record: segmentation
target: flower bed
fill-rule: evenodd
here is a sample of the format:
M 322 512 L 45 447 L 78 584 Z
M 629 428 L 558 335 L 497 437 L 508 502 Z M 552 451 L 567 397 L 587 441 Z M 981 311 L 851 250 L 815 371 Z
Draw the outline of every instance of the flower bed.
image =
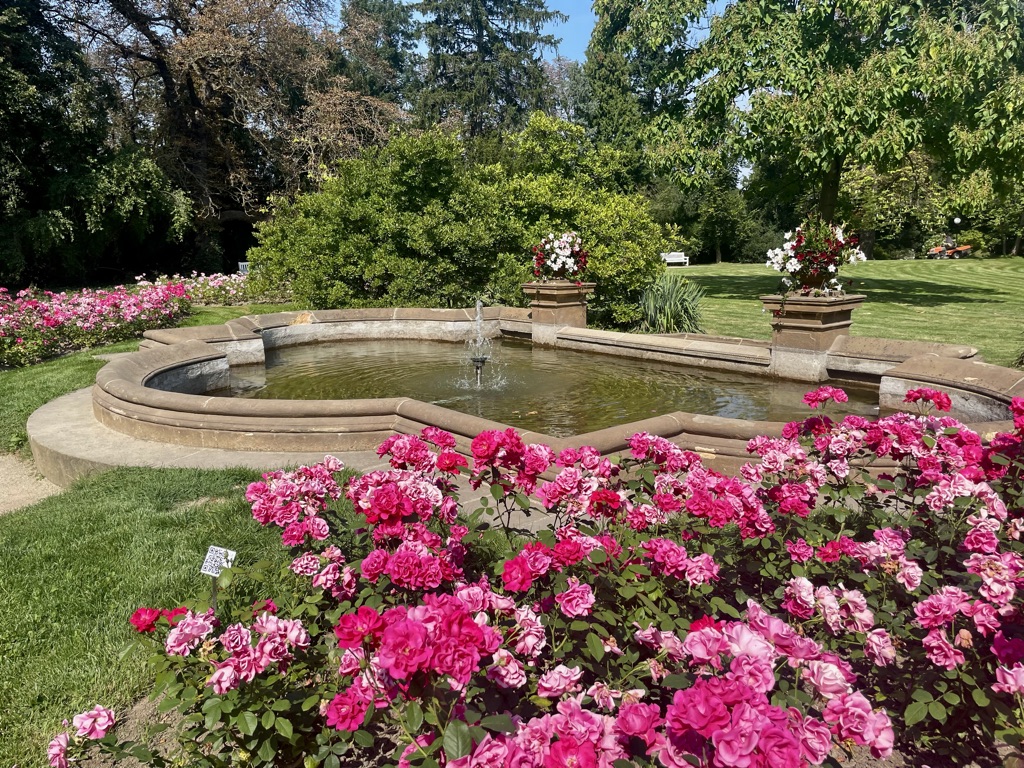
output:
M 190 305 L 185 287 L 177 284 L 133 288 L 117 287 L 111 290 L 87 290 L 57 293 L 25 289 L 14 296 L 0 286 L 0 365 L 26 365 L 74 350 L 107 344 L 139 336 L 146 330 L 174 325 L 189 312 Z
M 228 306 L 258 302 L 269 303 L 278 303 L 290 300 L 291 294 L 286 287 L 273 294 L 255 292 L 246 274 L 225 274 L 219 273 L 207 274 L 194 271 L 187 278 L 177 274 L 172 276 L 160 275 L 149 281 L 142 275 L 136 277 L 136 284 L 140 287 L 182 285 L 193 304 Z
M 631 437 L 629 457 L 614 461 L 586 448 L 554 454 L 546 445 L 525 445 L 514 431 L 481 433 L 473 442 L 471 471 L 449 434 L 430 427 L 417 436 L 393 436 L 378 449 L 392 466 L 338 486 L 338 460 L 269 475 L 246 491 L 257 522 L 281 527 L 283 545 L 292 549 L 291 592 L 268 596 L 260 567 L 225 572 L 218 607 L 141 608 L 131 619 L 144 641 L 154 645 L 155 694 L 183 713 L 177 740 L 189 764 L 469 766 L 732 766 L 748 768 L 820 765 L 858 744 L 880 759 L 897 746 L 930 751 L 929 764 L 963 764 L 999 738 L 1016 744 L 1024 665 L 1017 587 L 1024 576 L 1020 535 L 1024 525 L 1024 400 L 1014 399 L 1015 430 L 984 445 L 978 435 L 939 411 L 949 406 L 942 393 L 919 389 L 907 395 L 921 413 L 832 421 L 822 414 L 788 425 L 783 437 L 751 440 L 753 459 L 736 478 L 704 468 L 700 457 L 648 433 Z M 99 706 L 74 718 L 74 735 L 63 733 L 50 746 L 50 762 L 59 768 L 92 746 L 163 765 L 145 744 L 115 742 L 110 711 Z M 462 516 L 452 479 L 469 470 L 473 487 L 490 487 L 483 510 Z M 523 538 L 512 529 L 515 511 L 531 508 L 530 496 L 551 515 L 551 528 Z M 330 541 L 337 526 L 361 526 L 362 552 L 344 553 Z M 875 476 L 854 467 L 853 459 L 892 459 L 897 469 Z M 828 386 L 805 398 L 813 409 L 846 396 Z M 353 519 L 341 519 L 336 501 L 344 494 L 354 507 Z

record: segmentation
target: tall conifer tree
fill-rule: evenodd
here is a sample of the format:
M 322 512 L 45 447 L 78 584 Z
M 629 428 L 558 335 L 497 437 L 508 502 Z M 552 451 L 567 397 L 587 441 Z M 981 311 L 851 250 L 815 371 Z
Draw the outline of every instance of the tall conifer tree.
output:
M 416 8 L 425 18 L 423 30 L 428 51 L 423 87 L 418 106 L 419 117 L 427 124 L 435 124 L 460 113 L 468 135 L 479 136 L 492 131 L 505 132 L 521 127 L 531 111 L 545 108 L 550 98 L 550 88 L 541 57 L 543 50 L 555 46 L 559 40 L 543 31 L 548 22 L 566 20 L 563 14 L 548 10 L 543 0 L 423 0 Z

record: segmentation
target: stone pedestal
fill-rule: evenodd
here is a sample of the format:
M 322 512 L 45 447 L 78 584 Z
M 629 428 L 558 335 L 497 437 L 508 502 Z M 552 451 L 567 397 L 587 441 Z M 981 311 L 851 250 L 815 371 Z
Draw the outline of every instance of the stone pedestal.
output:
M 586 328 L 587 322 L 586 296 L 596 289 L 596 283 L 578 283 L 566 280 L 552 280 L 523 283 L 522 288 L 530 299 L 532 330 L 532 339 L 535 344 L 554 345 L 558 329 L 566 327 Z
M 827 354 L 836 338 L 848 335 L 852 320 L 852 312 L 861 306 L 866 298 L 864 295 L 817 296 L 791 296 L 772 295 L 761 297 L 764 307 L 772 316 L 772 361 L 770 370 L 773 375 L 796 380 L 817 382 L 827 380 L 826 361 Z

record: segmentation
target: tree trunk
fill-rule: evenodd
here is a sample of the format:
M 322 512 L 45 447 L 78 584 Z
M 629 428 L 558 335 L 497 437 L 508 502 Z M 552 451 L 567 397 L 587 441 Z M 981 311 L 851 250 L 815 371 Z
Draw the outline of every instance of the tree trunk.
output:
M 863 231 L 859 243 L 859 247 L 867 259 L 873 259 L 873 251 L 876 239 L 876 231 L 872 229 Z
M 836 210 L 843 163 L 843 158 L 837 155 L 833 158 L 828 171 L 823 179 L 818 206 L 818 211 L 822 220 L 826 222 L 833 222 Z
M 1010 255 L 1017 256 L 1021 254 L 1022 236 L 1022 229 L 1024 229 L 1024 212 L 1022 212 L 1018 222 L 1018 228 L 1013 248 Z
M 722 264 L 722 257 L 721 244 L 720 240 L 716 239 L 715 244 L 715 264 Z

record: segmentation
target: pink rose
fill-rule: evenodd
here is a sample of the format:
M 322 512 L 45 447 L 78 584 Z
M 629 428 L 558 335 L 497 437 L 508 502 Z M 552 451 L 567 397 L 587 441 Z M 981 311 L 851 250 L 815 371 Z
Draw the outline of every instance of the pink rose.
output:
M 206 687 L 212 687 L 215 694 L 219 695 L 225 693 L 238 687 L 240 680 L 237 669 L 234 665 L 233 660 L 230 659 L 222 663 L 216 665 L 216 670 L 209 678 L 206 683 Z
M 537 695 L 545 698 L 554 699 L 559 697 L 565 693 L 574 691 L 580 688 L 578 684 L 582 676 L 582 670 L 577 667 L 570 668 L 560 664 L 553 669 L 543 674 L 538 681 Z
M 864 651 L 867 656 L 873 663 L 879 666 L 886 666 L 895 660 L 896 656 L 896 652 L 889 635 L 885 630 L 879 628 L 871 631 L 866 635 Z
M 595 602 L 595 596 L 589 584 L 582 584 L 577 578 L 571 577 L 568 580 L 568 587 L 566 591 L 555 596 L 555 600 L 564 615 L 570 618 L 590 615 L 591 609 Z
M 68 768 L 69 765 L 66 753 L 69 742 L 69 735 L 66 733 L 62 733 L 49 742 L 47 752 L 49 765 L 55 768 Z
M 996 674 L 997 682 L 991 686 L 994 691 L 1015 695 L 1024 694 L 1024 665 L 1018 663 L 1011 667 L 1001 666 L 997 668 Z
M 528 591 L 532 585 L 533 575 L 527 561 L 522 555 L 519 555 L 505 562 L 502 577 L 503 583 L 506 590 L 511 591 Z
M 102 739 L 115 723 L 115 718 L 112 710 L 96 705 L 93 709 L 82 713 L 75 716 L 72 721 L 77 731 L 77 736 L 89 739 Z
M 807 664 L 808 673 L 807 678 L 821 696 L 827 699 L 850 692 L 851 687 L 841 669 L 834 664 L 828 662 L 811 660 Z

